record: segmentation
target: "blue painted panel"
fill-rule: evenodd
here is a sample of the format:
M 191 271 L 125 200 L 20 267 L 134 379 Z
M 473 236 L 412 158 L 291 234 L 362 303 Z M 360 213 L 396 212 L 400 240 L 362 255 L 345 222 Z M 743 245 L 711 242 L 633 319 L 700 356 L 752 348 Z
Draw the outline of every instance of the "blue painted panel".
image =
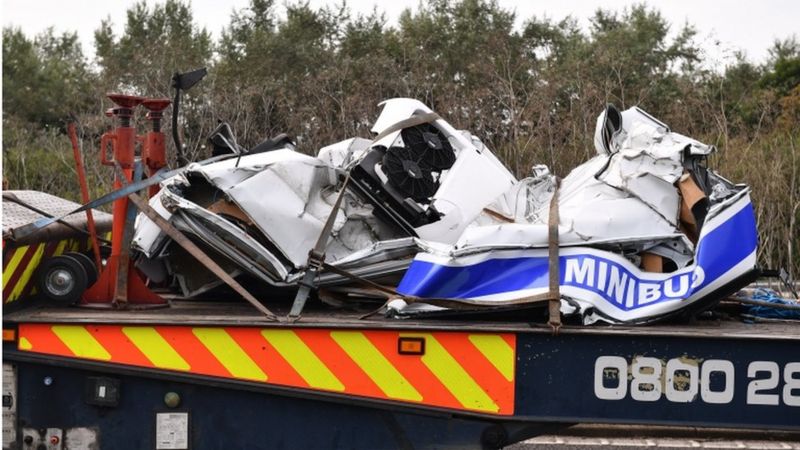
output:
M 590 248 L 571 248 L 563 250 L 559 258 L 561 286 L 574 288 L 583 293 L 572 295 L 587 301 L 604 302 L 621 311 L 632 311 L 647 306 L 686 299 L 715 281 L 726 283 L 752 269 L 748 267 L 740 268 L 740 273 L 730 273 L 736 266 L 755 252 L 758 240 L 752 204 L 746 199 L 741 199 L 745 203 L 738 212 L 701 238 L 696 251 L 696 261 L 688 267 L 670 274 L 657 274 L 644 272 L 614 253 Z M 515 257 L 500 257 L 504 253 L 486 254 L 483 260 L 471 264 L 455 265 L 435 263 L 415 258 L 398 287 L 398 292 L 425 298 L 472 298 L 503 294 L 514 296 L 514 292 L 529 289 L 545 289 L 548 285 L 548 259 L 546 250 L 523 250 L 514 252 Z
M 583 422 L 637 423 L 800 430 L 800 355 L 796 341 L 779 340 L 657 337 L 615 335 L 565 335 L 557 336 L 525 334 L 518 336 L 516 415 L 532 420 L 557 420 Z M 658 391 L 653 391 L 650 383 L 641 384 L 650 369 L 639 369 L 637 375 L 634 364 L 637 358 L 656 358 L 660 367 Z M 697 367 L 695 373 L 678 369 L 672 379 L 672 392 L 667 395 L 669 365 L 675 368 Z M 775 375 L 775 385 L 756 391 L 754 381 L 768 379 Z M 622 376 L 613 366 L 615 361 L 625 363 Z M 769 369 L 751 372 L 755 368 Z

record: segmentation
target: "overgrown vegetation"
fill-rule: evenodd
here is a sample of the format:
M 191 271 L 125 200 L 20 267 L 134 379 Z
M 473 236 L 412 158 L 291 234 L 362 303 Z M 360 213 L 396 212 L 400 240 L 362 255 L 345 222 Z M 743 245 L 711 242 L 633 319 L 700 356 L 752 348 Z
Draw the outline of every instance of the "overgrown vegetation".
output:
M 532 164 L 544 163 L 561 176 L 594 153 L 591 141 L 596 116 L 607 102 L 622 108 L 638 105 L 681 132 L 716 146 L 721 150 L 710 164 L 730 179 L 752 185 L 762 242 L 759 256 L 762 266 L 789 268 L 795 277 L 800 276 L 800 45 L 794 37 L 775 43 L 765 64 L 755 64 L 740 56 L 734 63 L 709 70 L 690 24 L 676 29 L 655 10 L 642 5 L 621 11 L 596 10 L 586 31 L 572 17 L 558 22 L 531 16 L 515 29 L 515 14 L 498 6 L 495 0 L 436 0 L 402 14 L 396 25 L 389 25 L 379 10 L 363 16 L 344 7 L 315 9 L 303 3 L 289 5 L 281 16 L 272 0 L 251 0 L 250 6 L 234 13 L 218 42 L 194 22 L 190 3 L 171 0 L 149 7 L 142 3 L 129 9 L 123 35 L 115 35 L 109 23 L 101 23 L 95 32 L 95 58 L 90 61 L 83 54 L 75 33 L 56 35 L 52 30 L 32 38 L 11 27 L 3 29 L 3 177 L 11 189 L 39 189 L 77 200 L 78 192 L 65 125 L 69 119 L 80 123 L 93 196 L 108 190 L 109 171 L 98 165 L 97 140 L 109 123 L 102 114 L 110 105 L 103 93 L 117 91 L 149 96 L 168 96 L 171 73 L 206 66 L 211 75 L 190 93 L 185 104 L 185 138 L 188 154 L 197 159 L 208 155 L 204 137 L 221 119 L 231 123 L 241 145 L 251 146 L 281 131 L 296 135 L 301 150 L 313 154 L 320 146 L 356 135 L 367 137 L 381 100 L 399 96 L 421 99 L 453 123 L 481 137 L 518 176 L 525 176 Z

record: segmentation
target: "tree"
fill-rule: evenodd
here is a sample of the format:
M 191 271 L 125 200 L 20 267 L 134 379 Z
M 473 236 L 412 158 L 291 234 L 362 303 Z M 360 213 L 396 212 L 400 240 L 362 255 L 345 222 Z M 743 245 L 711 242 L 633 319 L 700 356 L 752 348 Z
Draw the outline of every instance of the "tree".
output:
M 55 34 L 52 27 L 30 41 L 19 29 L 3 28 L 3 110 L 4 124 L 8 116 L 43 126 L 55 126 L 60 127 L 70 114 L 82 111 L 90 105 L 93 77 L 88 68 L 88 64 L 82 52 L 76 33 Z
M 770 59 L 767 65 L 767 70 L 760 83 L 762 87 L 770 88 L 776 90 L 779 96 L 785 96 L 797 86 L 800 85 L 800 44 L 795 36 L 782 40 L 777 40 L 769 51 L 770 55 Z
M 118 38 L 114 33 L 109 20 L 104 20 L 95 32 L 95 44 L 99 77 L 99 89 L 101 93 L 116 92 L 152 97 L 172 97 L 171 80 L 173 74 L 210 66 L 213 47 L 210 33 L 195 24 L 190 5 L 179 0 L 167 0 L 150 8 L 145 1 L 137 3 L 128 9 L 124 32 Z M 202 83 L 181 101 L 182 130 L 185 130 L 184 151 L 191 159 L 203 155 L 202 146 L 206 135 L 215 126 L 203 117 L 209 114 L 204 97 L 209 90 L 208 83 Z M 164 131 L 170 133 L 171 125 L 165 122 Z
M 175 0 L 168 0 L 149 8 L 144 1 L 135 4 L 127 12 L 125 30 L 120 37 L 115 36 L 110 21 L 105 19 L 95 33 L 95 43 L 97 62 L 103 87 L 110 91 L 120 91 L 149 96 L 169 96 L 171 75 L 176 71 L 185 71 L 210 65 L 212 53 L 211 34 L 204 28 L 198 27 L 194 22 L 190 4 Z

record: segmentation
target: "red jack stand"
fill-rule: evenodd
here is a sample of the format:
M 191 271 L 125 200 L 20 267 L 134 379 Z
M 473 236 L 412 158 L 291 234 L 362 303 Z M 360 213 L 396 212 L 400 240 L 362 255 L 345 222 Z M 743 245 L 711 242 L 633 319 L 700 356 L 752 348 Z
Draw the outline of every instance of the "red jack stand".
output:
M 146 118 L 151 121 L 152 128 L 144 138 L 142 153 L 142 159 L 147 169 L 147 176 L 151 177 L 159 170 L 167 165 L 166 159 L 165 142 L 165 137 L 161 129 L 161 120 L 163 116 L 163 110 L 172 102 L 168 99 L 156 99 L 151 98 L 143 100 L 142 104 L 148 111 Z M 149 196 L 152 198 L 159 190 L 159 185 L 155 184 L 149 188 Z
M 84 292 L 79 305 L 86 307 L 109 307 L 124 308 L 129 305 L 141 308 L 168 306 L 168 302 L 154 293 L 147 287 L 138 271 L 131 265 L 128 247 L 124 241 L 124 237 L 129 206 L 129 198 L 122 198 L 114 201 L 113 206 L 112 241 L 112 252 L 101 272 L 97 282 Z M 108 98 L 118 106 L 105 114 L 119 118 L 119 125 L 114 131 L 103 134 L 100 147 L 102 164 L 112 166 L 119 164 L 129 184 L 132 180 L 134 165 L 136 135 L 135 128 L 131 126 L 131 119 L 135 107 L 144 101 L 143 97 L 115 94 L 109 94 Z M 114 190 L 122 189 L 123 185 L 118 175 L 114 175 Z M 113 149 L 113 160 L 106 159 L 106 153 L 109 143 Z M 163 136 L 160 144 L 163 152 Z

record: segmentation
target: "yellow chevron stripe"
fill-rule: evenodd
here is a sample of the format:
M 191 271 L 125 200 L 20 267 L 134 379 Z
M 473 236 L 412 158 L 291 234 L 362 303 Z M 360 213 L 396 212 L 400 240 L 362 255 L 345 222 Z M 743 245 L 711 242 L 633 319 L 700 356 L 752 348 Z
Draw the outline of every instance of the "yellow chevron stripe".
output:
M 69 243 L 69 240 L 64 240 L 60 241 L 55 250 L 53 254 L 54 256 L 63 254 L 64 253 L 68 243 Z
M 502 337 L 498 335 L 482 334 L 475 334 L 468 337 L 470 341 L 481 353 L 503 376 L 508 382 L 513 381 L 514 377 L 514 351 Z
M 19 349 L 22 350 L 31 350 L 34 348 L 33 347 L 29 340 L 25 337 L 20 337 L 18 343 Z
M 416 389 L 410 383 L 361 332 L 351 331 L 332 331 L 331 336 L 334 340 L 347 354 L 388 397 L 396 399 L 415 401 L 421 401 L 422 397 Z
M 148 359 L 154 365 L 159 368 L 186 371 L 190 370 L 190 366 L 153 327 L 123 327 L 122 331 L 131 341 Z
M 322 389 L 338 391 L 344 391 L 344 386 L 338 379 L 297 335 L 292 330 L 264 329 L 260 333 L 298 373 L 311 387 Z
M 443 346 L 430 334 L 400 334 L 404 337 L 424 337 L 426 341 L 426 350 L 421 359 L 426 366 L 436 377 L 465 408 L 477 410 L 495 412 L 499 411 L 499 407 L 483 390 Z
M 12 291 L 9 295 L 8 301 L 13 301 L 19 297 L 38 266 L 41 260 L 46 244 L 39 244 L 37 249 L 32 258 L 24 268 L 24 271 L 18 280 Z
M 68 325 L 54 325 L 51 329 L 56 336 L 78 357 L 109 361 L 111 357 L 107 350 L 82 326 Z
M 11 259 L 2 274 L 3 284 L 12 276 L 17 266 L 29 247 L 25 246 L 17 249 L 13 252 Z
M 224 367 L 235 377 L 245 379 L 260 381 L 267 381 L 267 376 L 259 367 L 244 351 L 228 333 L 223 328 L 193 328 L 193 333 Z

